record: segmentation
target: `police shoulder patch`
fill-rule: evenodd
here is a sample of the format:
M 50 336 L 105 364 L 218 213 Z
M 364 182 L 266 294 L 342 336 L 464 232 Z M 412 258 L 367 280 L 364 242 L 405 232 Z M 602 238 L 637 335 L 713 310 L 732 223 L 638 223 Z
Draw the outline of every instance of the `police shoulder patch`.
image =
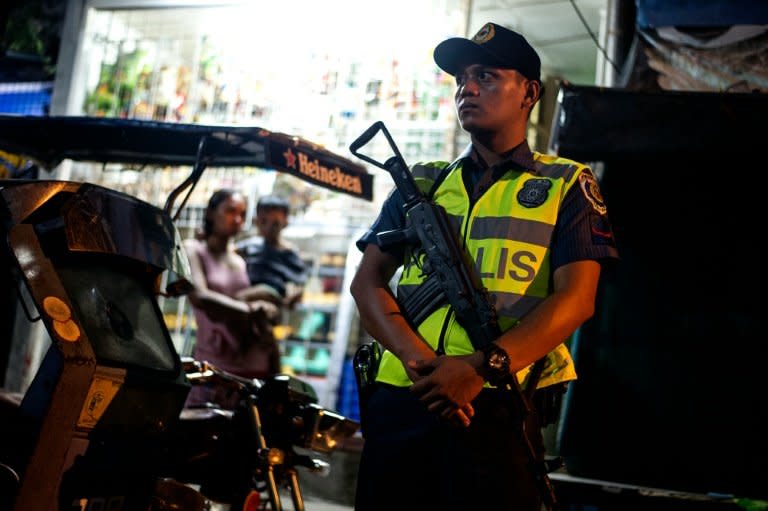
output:
M 548 190 L 551 188 L 552 184 L 550 180 L 542 178 L 534 178 L 526 181 L 523 186 L 519 191 L 517 195 L 518 202 L 525 207 L 530 208 L 538 207 L 546 201 L 548 197 Z
M 607 208 L 601 195 L 598 183 L 590 171 L 584 171 L 579 176 L 579 182 L 582 192 L 596 212 L 601 215 L 605 215 L 607 211 Z

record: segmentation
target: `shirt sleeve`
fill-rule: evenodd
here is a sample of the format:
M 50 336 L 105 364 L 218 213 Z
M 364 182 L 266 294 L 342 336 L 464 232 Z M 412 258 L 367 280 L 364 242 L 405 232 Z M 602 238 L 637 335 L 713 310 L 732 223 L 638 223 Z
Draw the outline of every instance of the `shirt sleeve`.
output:
M 362 252 L 368 244 L 374 244 L 380 246 L 377 237 L 377 233 L 404 228 L 405 224 L 404 202 L 398 190 L 394 189 L 384 202 L 379 215 L 369 228 L 356 243 L 357 248 Z M 384 250 L 400 260 L 405 251 L 403 246 L 392 246 Z
M 618 253 L 607 211 L 596 187 L 596 180 L 588 174 L 569 190 L 564 199 L 554 232 L 551 255 L 551 267 L 553 271 L 560 266 L 580 260 L 594 260 L 604 263 L 618 258 Z M 591 182 L 591 187 L 585 184 Z
M 296 249 L 292 248 L 285 249 L 284 257 L 285 259 L 284 263 L 288 274 L 288 279 L 298 285 L 303 285 L 306 283 L 308 275 L 308 267 Z

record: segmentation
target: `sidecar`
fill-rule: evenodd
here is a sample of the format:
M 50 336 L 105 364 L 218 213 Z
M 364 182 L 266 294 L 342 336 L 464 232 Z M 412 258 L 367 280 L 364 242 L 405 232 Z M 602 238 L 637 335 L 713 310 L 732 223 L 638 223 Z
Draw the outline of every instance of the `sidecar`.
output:
M 373 180 L 363 167 L 299 138 L 258 128 L 187 125 L 127 120 L 68 117 L 44 118 L 0 116 L 0 151 L 26 158 L 49 170 L 65 159 L 138 164 L 191 165 L 191 175 L 175 189 L 162 209 L 124 193 L 85 182 L 26 179 L 0 179 L 0 377 L 6 378 L 13 345 L 39 336 L 41 329 L 51 340 L 31 383 L 21 392 L 0 392 L 0 509 L 106 509 L 110 510 L 159 509 L 157 487 L 167 453 L 168 437 L 184 405 L 190 386 L 158 305 L 158 296 L 179 296 L 190 289 L 189 268 L 173 218 L 184 204 L 176 207 L 176 199 L 193 188 L 206 166 L 255 166 L 288 172 L 314 184 L 370 200 Z

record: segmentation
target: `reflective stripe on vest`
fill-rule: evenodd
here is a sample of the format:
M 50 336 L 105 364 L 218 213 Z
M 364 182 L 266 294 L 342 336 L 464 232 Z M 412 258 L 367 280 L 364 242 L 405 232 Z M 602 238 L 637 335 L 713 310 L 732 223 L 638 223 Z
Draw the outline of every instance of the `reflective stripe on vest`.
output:
M 476 268 L 495 305 L 502 330 L 510 329 L 551 293 L 551 274 L 549 260 L 549 245 L 562 201 L 585 167 L 567 159 L 534 153 L 534 172 L 508 170 L 472 205 L 463 185 L 461 164 L 449 171 L 434 193 L 433 200 L 444 208 L 456 227 L 475 263 Z M 418 327 L 418 331 L 433 349 L 437 349 L 442 331 L 444 351 L 450 355 L 470 354 L 474 351 L 468 336 L 445 305 L 432 313 Z M 561 344 L 549 354 L 538 386 L 542 387 L 576 378 L 573 363 L 565 345 Z M 410 382 L 400 361 L 392 353 L 384 352 L 377 380 L 397 386 L 408 386 Z M 420 261 L 410 260 L 405 262 L 398 286 L 398 299 L 405 299 L 423 280 Z M 447 164 L 440 162 L 436 165 L 420 165 L 413 168 L 414 177 L 422 189 L 428 189 Z M 518 372 L 518 378 L 523 386 L 530 370 L 530 366 Z

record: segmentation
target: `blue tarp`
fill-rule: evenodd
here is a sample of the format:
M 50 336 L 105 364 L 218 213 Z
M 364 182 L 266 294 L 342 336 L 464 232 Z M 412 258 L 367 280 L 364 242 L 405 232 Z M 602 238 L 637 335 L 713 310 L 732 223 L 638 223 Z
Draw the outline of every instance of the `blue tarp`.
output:
M 759 25 L 768 24 L 768 1 L 764 0 L 636 0 L 637 14 L 637 22 L 640 28 L 650 28 L 668 26 L 675 26 L 706 27 L 738 25 Z
M 42 116 L 48 114 L 53 87 L 53 82 L 35 82 L 23 83 L 0 83 L 0 113 Z

